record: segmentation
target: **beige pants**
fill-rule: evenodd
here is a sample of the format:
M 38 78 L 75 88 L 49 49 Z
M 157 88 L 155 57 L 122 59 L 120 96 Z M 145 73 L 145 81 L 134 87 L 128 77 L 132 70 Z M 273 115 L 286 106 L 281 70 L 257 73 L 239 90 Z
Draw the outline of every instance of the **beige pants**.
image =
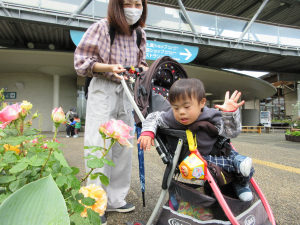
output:
M 132 113 L 133 108 L 124 92 L 122 85 L 100 78 L 93 78 L 90 84 L 86 112 L 86 121 L 84 145 L 87 146 L 99 146 L 103 147 L 103 140 L 98 130 L 101 124 L 106 122 L 112 119 L 121 120 L 126 124 L 133 128 L 134 124 Z M 88 179 L 87 182 L 88 185 L 92 183 L 103 187 L 107 194 L 108 200 L 107 208 L 118 208 L 123 206 L 126 204 L 125 199 L 130 187 L 132 159 L 132 148 L 122 147 L 118 142 L 113 145 L 107 156 L 114 162 L 115 167 L 106 165 L 102 168 L 93 170 L 93 172 L 103 172 L 109 179 L 109 186 L 102 185 L 99 179 L 93 180 Z M 84 155 L 87 156 L 91 154 L 101 157 L 102 153 L 98 151 L 92 154 L 90 149 L 84 149 Z M 105 140 L 105 147 L 108 148 L 110 144 L 110 140 Z M 90 172 L 90 168 L 86 167 L 86 172 Z M 133 135 L 133 129 L 130 134 Z M 132 139 L 128 140 L 132 143 Z M 85 166 L 87 162 L 85 158 Z

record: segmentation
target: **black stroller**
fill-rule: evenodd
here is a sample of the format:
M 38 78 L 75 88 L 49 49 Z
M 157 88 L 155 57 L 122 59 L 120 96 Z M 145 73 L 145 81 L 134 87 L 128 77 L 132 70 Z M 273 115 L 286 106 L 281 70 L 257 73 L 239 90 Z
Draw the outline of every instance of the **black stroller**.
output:
M 230 180 L 230 175 L 224 178 L 225 182 L 218 182 L 217 175 L 221 173 L 220 169 L 213 167 L 207 167 L 205 172 L 207 180 L 201 185 L 180 182 L 174 179 L 179 172 L 178 165 L 190 152 L 187 138 L 186 131 L 182 130 L 166 129 L 162 129 L 157 132 L 155 143 L 155 147 L 166 167 L 162 183 L 162 192 L 152 213 L 146 225 L 152 225 L 160 210 L 158 218 L 155 224 L 160 225 L 172 224 L 176 225 L 217 224 L 231 224 L 256 225 L 260 224 L 269 225 L 276 225 L 275 220 L 270 207 L 264 195 L 252 177 L 250 186 L 253 194 L 253 199 L 248 202 L 244 202 L 240 201 L 228 184 Z M 140 126 L 147 114 L 156 111 L 165 111 L 171 106 L 167 100 L 168 96 L 168 90 L 177 79 L 187 78 L 186 71 L 178 62 L 171 58 L 166 56 L 155 61 L 151 66 L 148 71 L 140 74 L 136 78 L 134 99 L 132 98 L 124 79 L 122 81 L 123 87 L 135 110 L 135 122 Z M 199 211 L 199 217 L 194 217 L 180 212 L 180 209 L 172 204 L 174 200 L 194 207 L 194 209 Z M 163 206 L 164 198 L 169 191 L 169 199 Z M 221 145 L 225 144 L 220 137 L 216 144 Z M 142 223 L 134 223 L 137 225 Z

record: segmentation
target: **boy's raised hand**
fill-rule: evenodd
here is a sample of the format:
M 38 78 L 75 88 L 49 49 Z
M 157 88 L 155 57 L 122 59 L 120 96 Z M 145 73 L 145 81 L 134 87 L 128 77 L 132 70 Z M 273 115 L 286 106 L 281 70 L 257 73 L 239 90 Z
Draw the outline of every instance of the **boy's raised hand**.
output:
M 140 144 L 140 148 L 144 150 L 144 151 L 147 150 L 149 151 L 152 144 L 153 147 L 154 145 L 154 140 L 149 136 L 140 136 L 138 140 L 137 141 L 138 144 Z
M 236 111 L 239 107 L 243 105 L 245 102 L 244 100 L 239 103 L 237 103 L 241 95 L 241 92 L 238 92 L 236 89 L 229 99 L 229 91 L 226 92 L 225 96 L 225 100 L 223 104 L 224 105 L 215 105 L 215 108 L 218 108 L 222 110 L 223 111 L 232 112 Z

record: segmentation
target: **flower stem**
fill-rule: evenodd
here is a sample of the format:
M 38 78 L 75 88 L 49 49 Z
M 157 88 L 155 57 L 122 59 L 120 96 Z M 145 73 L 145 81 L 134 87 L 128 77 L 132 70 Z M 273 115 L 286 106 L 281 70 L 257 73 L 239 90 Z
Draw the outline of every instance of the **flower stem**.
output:
M 53 143 L 55 141 L 58 129 L 59 128 L 55 127 L 55 131 L 53 139 Z
M 49 154 L 46 160 L 41 169 L 41 173 L 40 177 L 42 177 L 43 171 L 45 167 L 45 166 L 47 163 L 49 159 L 52 152 L 52 149 L 49 149 Z

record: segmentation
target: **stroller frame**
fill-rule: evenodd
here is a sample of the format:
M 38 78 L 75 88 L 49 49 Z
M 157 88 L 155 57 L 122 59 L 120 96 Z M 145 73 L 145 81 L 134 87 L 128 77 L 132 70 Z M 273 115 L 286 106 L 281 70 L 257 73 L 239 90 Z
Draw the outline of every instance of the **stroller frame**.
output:
M 163 143 L 158 137 L 154 139 L 155 146 L 160 156 L 165 164 L 167 164 L 162 184 L 162 191 L 155 207 L 146 225 L 151 225 L 155 219 L 163 203 L 169 187 L 179 159 L 180 154 L 182 149 L 183 143 L 186 138 L 185 131 L 180 130 L 168 129 L 161 129 L 160 133 L 171 135 L 179 138 L 176 150 L 174 156 L 170 157 L 167 153 L 166 148 Z M 209 170 L 206 170 L 207 174 L 207 180 L 216 196 L 216 198 L 223 209 L 225 214 L 229 220 L 233 225 L 239 225 L 238 221 L 231 211 L 220 190 Z M 250 181 L 259 196 L 266 211 L 270 222 L 272 225 L 276 225 L 275 219 L 270 206 L 266 198 L 256 182 L 252 176 Z M 142 123 L 145 119 L 134 100 L 132 96 L 124 79 L 122 79 L 121 83 L 129 100 L 141 121 Z

